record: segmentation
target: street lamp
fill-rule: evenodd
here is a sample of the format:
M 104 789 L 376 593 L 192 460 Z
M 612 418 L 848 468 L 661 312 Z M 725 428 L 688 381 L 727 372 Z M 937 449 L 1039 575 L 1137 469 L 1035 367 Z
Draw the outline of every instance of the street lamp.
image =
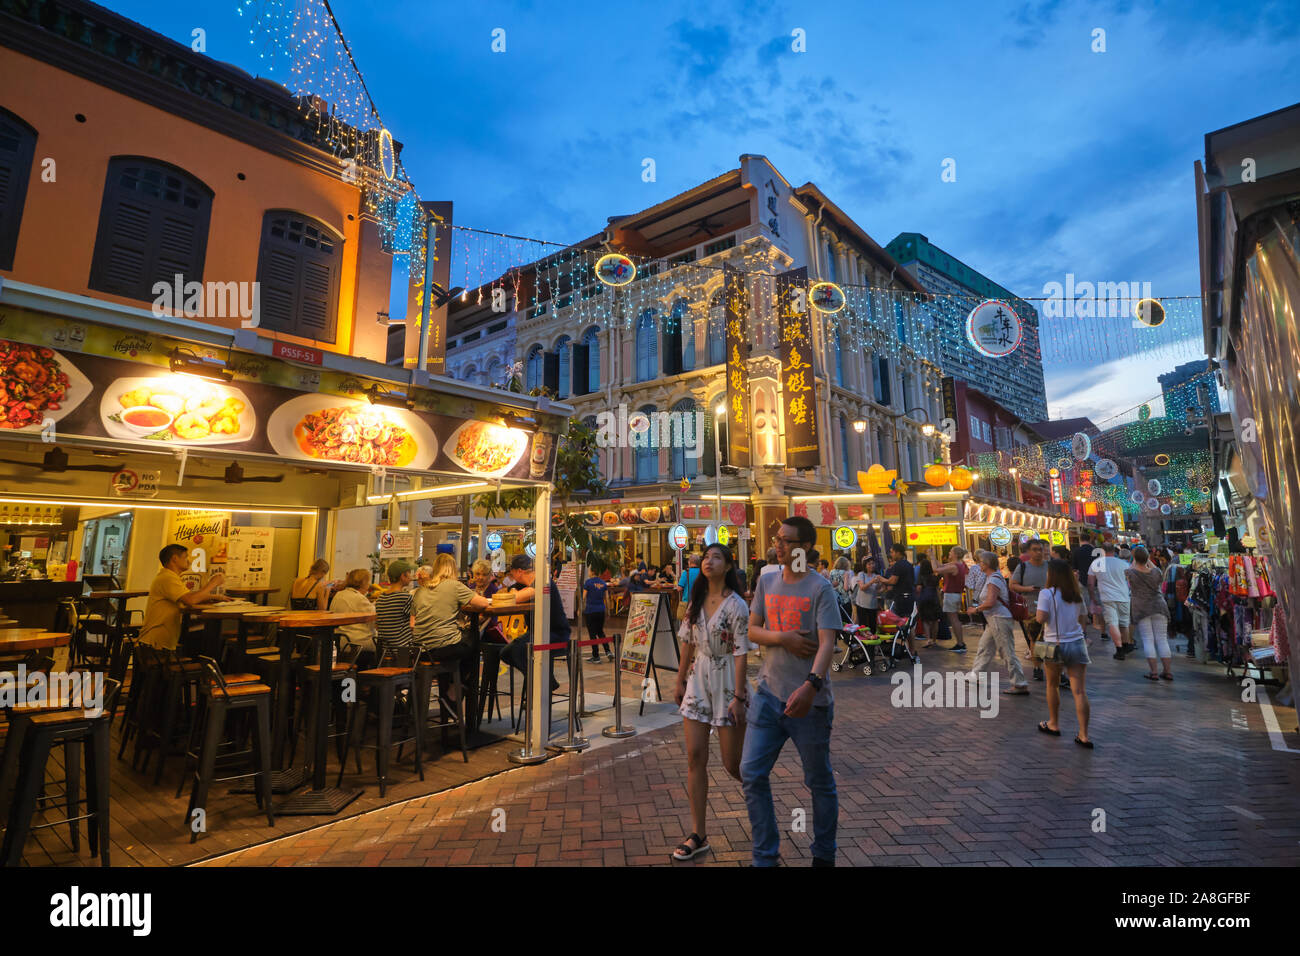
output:
M 1015 466 L 1009 467 L 1009 473 L 1015 484 L 1015 496 L 1018 503 L 1023 503 L 1021 486 L 1018 477 L 1018 470 Z
M 860 435 L 864 433 L 867 426 L 867 422 L 861 419 L 857 419 L 851 424 L 855 432 Z

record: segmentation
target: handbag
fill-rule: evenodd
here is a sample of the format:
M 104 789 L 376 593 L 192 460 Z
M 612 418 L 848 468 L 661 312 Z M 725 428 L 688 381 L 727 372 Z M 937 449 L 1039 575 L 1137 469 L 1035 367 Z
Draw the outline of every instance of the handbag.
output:
M 1058 660 L 1060 647 L 1058 643 L 1050 643 L 1040 640 L 1034 643 L 1033 653 L 1036 660 L 1050 662 Z

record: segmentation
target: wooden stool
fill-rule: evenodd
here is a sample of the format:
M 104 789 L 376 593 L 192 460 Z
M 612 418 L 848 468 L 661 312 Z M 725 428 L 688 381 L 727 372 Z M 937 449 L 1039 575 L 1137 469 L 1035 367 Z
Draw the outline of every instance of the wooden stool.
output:
M 337 785 L 341 787 L 348 753 L 355 744 L 358 773 L 363 773 L 360 754 L 366 727 L 367 707 L 376 712 L 376 766 L 381 798 L 385 795 L 391 747 L 415 744 L 415 766 L 421 781 L 425 779 L 422 762 L 423 740 L 423 717 L 415 689 L 414 673 L 420 652 L 398 647 L 397 653 L 388 648 L 380 655 L 381 666 L 358 673 L 358 699 L 353 708 Z M 406 718 L 414 724 L 411 736 L 393 740 L 393 722 L 397 701 L 404 691 L 407 695 L 408 703 Z M 412 666 L 384 665 L 391 655 L 398 659 L 409 658 Z

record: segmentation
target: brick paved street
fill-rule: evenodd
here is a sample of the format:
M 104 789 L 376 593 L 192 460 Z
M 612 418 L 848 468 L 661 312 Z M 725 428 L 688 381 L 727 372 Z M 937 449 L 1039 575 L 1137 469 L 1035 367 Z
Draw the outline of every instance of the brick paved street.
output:
M 1073 745 L 1074 715 L 1068 691 L 1063 696 L 1062 737 L 1050 737 L 1034 729 L 1047 712 L 1043 684 L 1033 682 L 1031 697 L 1002 697 L 998 717 L 984 720 L 976 710 L 891 708 L 889 677 L 834 674 L 836 711 L 833 747 L 840 802 L 839 865 L 1294 865 L 1300 861 L 1300 753 L 1274 750 L 1260 703 L 1242 703 L 1240 689 L 1217 668 L 1176 658 L 1174 683 L 1143 681 L 1144 660 L 1113 661 L 1102 642 L 1093 639 L 1090 677 L 1095 752 Z M 596 749 L 506 773 L 217 858 L 206 865 L 670 865 L 669 851 L 690 831 L 680 726 L 670 726 Z M 715 748 L 711 757 L 710 838 L 715 850 L 696 865 L 749 864 L 749 826 L 740 787 L 723 772 Z M 808 805 L 796 752 L 788 745 L 772 776 L 779 819 L 790 820 L 794 809 Z M 783 858 L 791 865 L 807 865 L 810 833 L 783 834 Z M 1298 748 L 1293 710 L 1278 708 L 1277 745 Z M 942 649 L 923 655 L 927 668 L 961 669 L 963 658 Z M 1092 832 L 1095 808 L 1106 812 L 1106 832 Z M 504 831 L 492 824 L 498 807 L 504 814 Z

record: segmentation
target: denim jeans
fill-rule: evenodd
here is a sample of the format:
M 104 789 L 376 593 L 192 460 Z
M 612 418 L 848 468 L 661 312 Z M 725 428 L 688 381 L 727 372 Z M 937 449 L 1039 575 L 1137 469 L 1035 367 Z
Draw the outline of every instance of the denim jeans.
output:
M 776 866 L 779 860 L 780 841 L 772 798 L 769 775 L 787 739 L 792 739 L 800 755 L 805 782 L 811 792 L 814 839 L 811 847 L 814 858 L 833 861 L 835 857 L 838 805 L 836 787 L 830 761 L 830 737 L 834 706 L 813 707 L 803 719 L 784 716 L 785 703 L 763 689 L 757 689 L 748 710 L 747 727 L 740 770 L 752 833 L 753 866 Z

